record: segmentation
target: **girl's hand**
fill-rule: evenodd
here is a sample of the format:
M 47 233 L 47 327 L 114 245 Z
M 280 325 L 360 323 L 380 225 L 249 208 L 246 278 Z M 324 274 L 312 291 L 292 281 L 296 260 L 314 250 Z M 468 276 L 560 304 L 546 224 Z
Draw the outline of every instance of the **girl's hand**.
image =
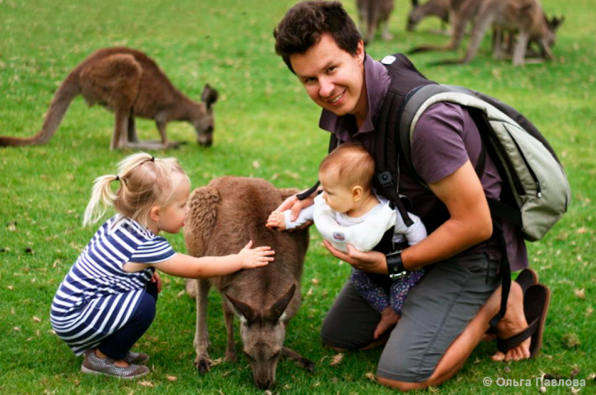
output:
M 271 248 L 267 246 L 259 247 L 252 249 L 253 242 L 251 241 L 239 252 L 238 256 L 241 261 L 243 269 L 248 269 L 260 267 L 265 266 L 270 262 L 274 261 L 274 258 L 272 257 L 275 253 Z
M 162 288 L 162 281 L 160 277 L 157 272 L 158 271 L 155 271 L 152 276 L 151 281 L 152 283 L 156 283 L 157 291 L 159 293 L 161 292 Z

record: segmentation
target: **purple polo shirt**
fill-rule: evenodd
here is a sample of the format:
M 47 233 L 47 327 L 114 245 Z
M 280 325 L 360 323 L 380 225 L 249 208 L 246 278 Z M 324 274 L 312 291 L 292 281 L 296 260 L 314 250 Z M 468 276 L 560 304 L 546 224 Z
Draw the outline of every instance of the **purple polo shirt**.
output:
M 412 148 L 413 165 L 420 176 L 428 183 L 437 182 L 451 174 L 462 166 L 468 159 L 475 165 L 479 157 L 482 143 L 477 127 L 466 109 L 458 105 L 449 103 L 437 103 L 426 110 L 417 123 Z M 369 112 L 360 129 L 357 128 L 355 118 L 351 115 L 339 117 L 326 110 L 322 111 L 319 126 L 323 129 L 335 134 L 340 141 L 359 141 L 374 155 L 374 126 L 390 83 L 389 74 L 383 65 L 366 55 L 364 66 Z M 441 201 L 431 192 L 408 175 L 406 167 L 402 164 L 399 185 L 399 193 L 407 196 L 412 202 L 412 212 L 420 217 L 425 224 L 430 224 L 435 219 L 448 218 L 448 212 Z M 520 231 L 504 221 L 503 228 L 511 270 L 516 271 L 528 266 L 527 250 Z M 487 155 L 485 163 L 485 171 L 480 181 L 487 196 L 495 199 L 500 196 L 502 181 L 493 161 Z M 499 260 L 503 254 L 496 234 L 485 242 L 460 254 L 485 253 L 492 259 Z

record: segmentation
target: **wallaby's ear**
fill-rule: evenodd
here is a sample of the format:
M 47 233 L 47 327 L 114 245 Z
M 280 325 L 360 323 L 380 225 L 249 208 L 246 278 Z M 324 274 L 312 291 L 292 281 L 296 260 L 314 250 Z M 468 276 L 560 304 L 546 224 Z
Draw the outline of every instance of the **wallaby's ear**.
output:
M 188 211 L 185 222 L 184 233 L 187 248 L 192 256 L 203 256 L 206 252 L 212 231 L 216 223 L 218 207 L 220 197 L 217 190 L 208 186 L 194 189 L 188 201 Z
M 217 101 L 218 97 L 218 91 L 212 88 L 211 88 L 209 84 L 205 84 L 204 90 L 201 97 L 202 101 L 205 102 L 207 109 L 210 110 L 213 104 Z
M 418 0 L 412 0 L 412 8 L 415 8 L 419 6 L 419 4 Z
M 282 201 L 283 201 L 289 197 L 295 195 L 299 192 L 299 190 L 294 188 L 283 188 L 278 190 L 280 191 Z
M 248 305 L 233 298 L 229 294 L 225 294 L 226 298 L 231 302 L 238 314 L 244 317 L 249 323 L 255 321 L 257 317 L 257 313 L 253 308 Z
M 548 22 L 551 31 L 555 31 L 562 25 L 565 20 L 565 16 L 560 16 L 562 17 L 558 18 L 555 16 Z
M 294 283 L 290 288 L 287 293 L 276 302 L 264 313 L 264 317 L 268 320 L 273 322 L 277 322 L 286 309 L 294 294 L 296 289 L 296 285 Z

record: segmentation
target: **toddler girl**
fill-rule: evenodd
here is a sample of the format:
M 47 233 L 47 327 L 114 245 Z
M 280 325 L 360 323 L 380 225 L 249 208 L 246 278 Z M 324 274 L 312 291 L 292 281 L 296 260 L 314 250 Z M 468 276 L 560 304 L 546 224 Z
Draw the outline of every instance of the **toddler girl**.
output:
M 189 278 L 204 278 L 227 275 L 236 271 L 264 266 L 273 260 L 274 251 L 267 247 L 252 248 L 252 240 L 238 254 L 220 257 L 205 257 L 197 258 L 175 252 L 164 237 L 158 236 L 161 231 L 176 234 L 184 227 L 187 200 L 190 192 L 190 181 L 175 159 L 157 159 L 145 153 L 138 153 L 125 158 L 119 165 L 118 174 L 99 177 L 95 182 L 91 198 L 84 216 L 84 225 L 96 223 L 105 213 L 107 206 L 114 206 L 118 213 L 102 225 L 73 265 L 56 292 L 51 309 L 51 324 L 57 335 L 64 340 L 76 355 L 86 354 L 81 369 L 85 373 L 99 374 L 131 379 L 150 373 L 145 365 L 149 358 L 146 354 L 130 352 L 131 348 L 150 326 L 155 315 L 157 294 L 161 289 L 161 281 L 155 269 L 174 276 Z M 112 182 L 119 182 L 119 187 L 115 195 L 111 189 Z

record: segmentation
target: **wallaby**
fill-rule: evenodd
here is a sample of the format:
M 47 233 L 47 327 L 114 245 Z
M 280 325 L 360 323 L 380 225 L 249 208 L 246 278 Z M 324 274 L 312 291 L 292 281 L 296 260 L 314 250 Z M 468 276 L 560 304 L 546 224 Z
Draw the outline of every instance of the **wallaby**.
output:
M 376 32 L 383 25 L 382 39 L 386 40 L 390 40 L 392 37 L 389 31 L 389 19 L 394 7 L 394 0 L 356 0 L 356 4 L 359 15 L 359 21 L 360 29 L 365 45 L 372 43 Z
M 164 149 L 177 147 L 180 143 L 167 141 L 166 126 L 170 121 L 186 121 L 192 124 L 196 130 L 198 143 L 208 148 L 213 142 L 214 119 L 212 105 L 217 101 L 218 92 L 205 84 L 201 103 L 193 101 L 176 89 L 154 61 L 142 52 L 130 48 L 116 47 L 100 49 L 89 56 L 68 75 L 55 94 L 47 114 L 41 131 L 32 138 L 0 137 L 0 146 L 38 145 L 47 143 L 56 131 L 72 100 L 81 93 L 89 106 L 100 104 L 115 113 L 115 124 L 110 149 L 132 148 L 147 149 Z M 138 141 L 135 126 L 135 117 L 154 119 L 161 137 L 161 141 Z
M 427 45 L 414 48 L 409 51 L 410 54 L 431 51 L 449 51 L 456 50 L 459 46 L 464 36 L 467 25 L 475 16 L 483 0 L 449 0 L 449 22 L 450 20 L 452 25 L 451 36 L 451 41 L 446 45 L 441 46 L 431 45 Z
M 499 33 L 503 31 L 514 31 L 518 32 L 514 45 L 512 62 L 514 66 L 523 65 L 530 42 L 536 42 L 540 48 L 542 57 L 548 60 L 553 59 L 551 48 L 555 41 L 555 30 L 564 22 L 564 17 L 559 19 L 555 17 L 549 21 L 544 13 L 538 0 L 484 0 L 477 14 L 468 49 L 465 57 L 459 60 L 440 62 L 444 64 L 460 64 L 470 62 L 476 54 L 487 29 L 492 25 L 497 31 L 493 45 L 493 57 L 499 58 L 503 56 L 501 39 L 504 35 Z
M 194 190 L 188 202 L 189 210 L 186 221 L 184 234 L 188 252 L 194 256 L 222 256 L 238 252 L 249 240 L 253 240 L 255 246 L 268 245 L 276 252 L 275 261 L 264 267 L 242 271 L 226 276 L 211 279 L 187 281 L 187 292 L 196 297 L 197 311 L 197 323 L 194 344 L 197 355 L 195 364 L 200 374 L 205 374 L 211 367 L 208 350 L 210 344 L 207 326 L 207 307 L 209 290 L 213 284 L 223 296 L 223 307 L 227 336 L 225 360 L 234 363 L 237 359 L 234 340 L 233 318 L 235 313 L 240 319 L 240 331 L 244 352 L 252 368 L 255 384 L 262 389 L 268 389 L 274 384 L 277 365 L 281 355 L 293 360 L 301 367 L 313 373 L 315 366 L 313 362 L 283 346 L 288 322 L 297 313 L 300 303 L 300 283 L 305 255 L 309 244 L 308 230 L 293 232 L 278 232 L 265 227 L 268 216 L 286 197 L 296 194 L 297 190 L 277 189 L 265 180 L 227 176 L 213 180 L 207 186 Z
M 417 1 L 415 1 L 413 7 L 408 15 L 406 30 L 412 32 L 421 20 L 429 16 L 437 16 L 442 22 L 443 26 L 443 30 L 445 30 L 445 26 L 449 23 L 450 9 L 450 4 L 451 0 L 428 0 L 424 5 L 419 6 Z

